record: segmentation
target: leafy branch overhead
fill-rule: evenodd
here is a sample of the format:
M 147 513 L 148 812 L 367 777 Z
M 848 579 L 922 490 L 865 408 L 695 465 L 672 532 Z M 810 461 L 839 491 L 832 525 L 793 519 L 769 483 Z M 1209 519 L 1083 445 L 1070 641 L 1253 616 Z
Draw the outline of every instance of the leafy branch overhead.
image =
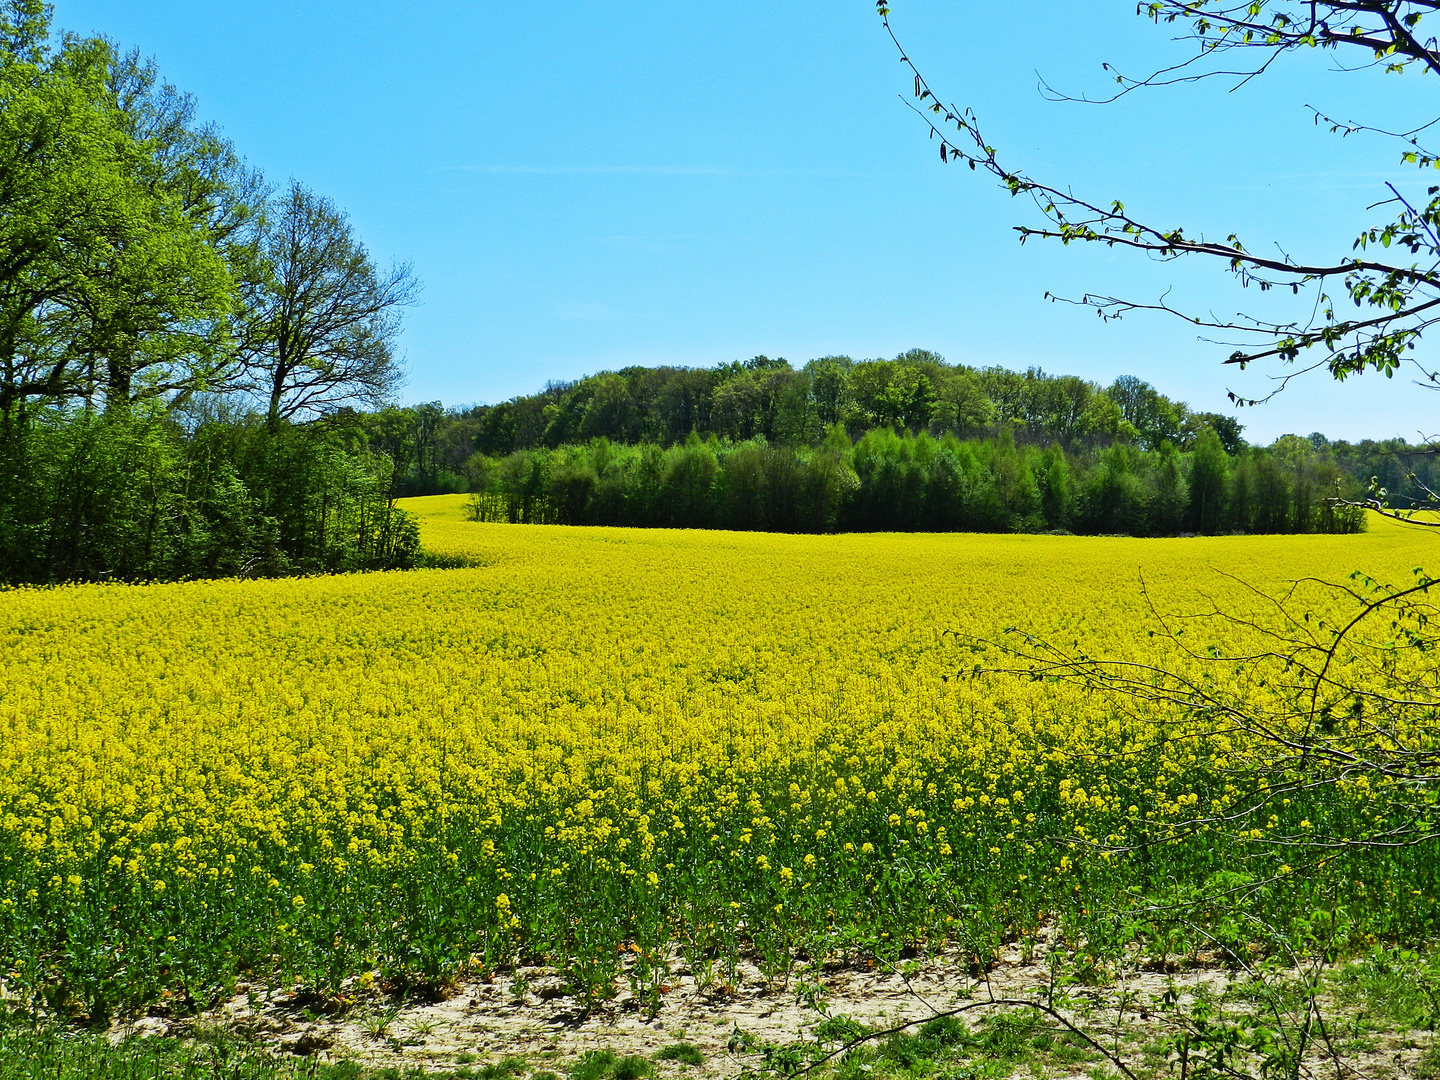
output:
M 1164 297 L 1150 304 L 1087 292 L 1078 302 L 1110 320 L 1136 310 L 1162 310 L 1229 339 L 1234 349 L 1226 362 L 1241 365 L 1272 357 L 1303 366 L 1279 378 L 1281 387 L 1298 373 L 1323 368 L 1339 380 L 1371 369 L 1392 376 L 1412 355 L 1418 340 L 1440 317 L 1440 185 L 1421 183 L 1413 195 L 1390 183 L 1385 197 L 1373 206 L 1392 215 L 1362 232 L 1343 256 L 1301 261 L 1285 253 L 1262 255 L 1233 233 L 1218 241 L 1135 218 L 1122 202 L 1087 199 L 1014 166 L 985 138 L 978 117 L 967 107 L 944 102 L 902 45 L 891 23 L 889 3 L 881 0 L 876 7 L 913 80 L 913 108 L 925 121 L 943 159 L 990 173 L 1014 195 L 1032 198 L 1044 224 L 1016 226 L 1022 242 L 1034 237 L 1133 249 L 1163 262 L 1191 255 L 1218 260 L 1245 285 L 1314 295 L 1308 315 L 1295 320 L 1239 313 L 1229 319 L 1180 311 Z M 1373 67 L 1396 75 L 1413 66 L 1440 75 L 1440 45 L 1420 31 L 1424 16 L 1440 9 L 1438 0 L 1337 0 L 1309 3 L 1258 1 L 1245 3 L 1169 2 L 1139 4 L 1138 13 L 1160 24 L 1184 28 L 1178 38 L 1192 50 L 1185 60 L 1139 79 L 1110 68 L 1119 89 L 1107 101 L 1140 88 L 1226 77 L 1248 82 L 1290 52 L 1315 49 L 1331 51 L 1346 71 Z M 1440 169 L 1440 156 L 1421 141 L 1440 116 L 1418 127 L 1398 131 L 1339 121 L 1316 111 L 1315 118 L 1341 135 L 1363 132 L 1400 142 L 1400 160 L 1418 171 Z M 1440 373 L 1420 366 L 1421 384 L 1440 390 Z M 1232 395 L 1238 404 L 1256 404 Z

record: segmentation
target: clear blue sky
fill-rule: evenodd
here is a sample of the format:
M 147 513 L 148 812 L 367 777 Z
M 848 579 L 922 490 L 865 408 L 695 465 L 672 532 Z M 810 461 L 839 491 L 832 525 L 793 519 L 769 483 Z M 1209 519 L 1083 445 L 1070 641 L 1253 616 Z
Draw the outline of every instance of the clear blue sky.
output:
M 869 0 L 535 2 L 523 4 L 168 0 L 55 0 L 57 27 L 106 34 L 149 55 L 274 182 L 294 177 L 339 202 L 379 261 L 410 260 L 426 288 L 404 331 L 408 401 L 491 402 L 597 370 L 637 363 L 707 365 L 762 353 L 801 363 L 817 355 L 888 356 L 919 345 L 958 361 L 1077 374 L 1104 382 L 1130 372 L 1200 409 L 1227 410 L 1226 389 L 1258 397 L 1267 373 L 1221 368 L 1226 351 L 1164 316 L 1135 315 L 1116 325 L 1042 298 L 1097 290 L 1211 310 L 1277 312 L 1212 267 L 1158 265 L 1118 252 L 1017 244 L 1010 226 L 1034 217 L 985 178 L 940 162 L 920 123 L 899 100 L 907 81 Z M 1036 90 L 1037 74 L 1073 93 L 1106 91 L 1102 60 L 1136 71 L 1180 57 L 1164 31 L 1134 16 L 1132 1 L 1015 0 L 1003 5 L 896 0 L 892 20 L 913 55 L 944 95 L 976 107 L 991 139 L 1016 165 L 1198 234 L 1238 233 L 1254 248 L 1274 238 L 1299 258 L 1344 254 L 1388 178 L 1403 177 L 1394 148 L 1357 136 L 1344 141 L 1309 123 L 1306 102 L 1374 123 L 1399 123 L 1438 101 L 1434 81 L 1335 73 L 1318 53 L 1232 94 L 1222 85 L 1156 91 L 1107 107 L 1046 103 Z M 1434 433 L 1437 398 L 1403 377 L 1371 377 L 1336 386 L 1318 374 L 1241 417 L 1254 441 L 1315 430 L 1346 438 Z

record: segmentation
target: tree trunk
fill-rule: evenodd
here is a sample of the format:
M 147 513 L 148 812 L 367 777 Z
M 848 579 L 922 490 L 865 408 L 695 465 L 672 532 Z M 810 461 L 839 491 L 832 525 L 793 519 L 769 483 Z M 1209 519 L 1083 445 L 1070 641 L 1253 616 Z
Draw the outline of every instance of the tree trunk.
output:
M 111 357 L 106 359 L 107 371 L 105 394 L 105 413 L 112 413 L 128 407 L 131 401 L 133 370 L 125 360 Z
M 281 418 L 281 407 L 285 386 L 286 370 L 277 366 L 273 375 L 267 414 L 267 428 L 272 434 L 279 429 Z

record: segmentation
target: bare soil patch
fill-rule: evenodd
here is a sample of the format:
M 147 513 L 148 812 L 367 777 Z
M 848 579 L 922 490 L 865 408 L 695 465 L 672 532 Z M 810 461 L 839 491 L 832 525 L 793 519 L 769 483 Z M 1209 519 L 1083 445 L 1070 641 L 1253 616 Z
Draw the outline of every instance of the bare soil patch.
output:
M 113 1025 L 112 1041 L 146 1034 L 201 1038 L 218 1030 L 282 1050 L 331 1062 L 351 1060 L 367 1067 L 452 1073 L 520 1057 L 529 1072 L 565 1074 L 592 1050 L 646 1057 L 657 1077 L 727 1080 L 763 1064 L 763 1048 L 812 1037 L 818 1022 L 842 1015 L 873 1029 L 926 1020 L 941 1012 L 996 999 L 1065 1000 L 1062 1013 L 1141 1075 L 1166 1075 L 1171 1065 L 1157 1048 L 1180 1031 L 1173 1005 L 1189 1008 L 1197 999 L 1229 1002 L 1232 1009 L 1245 1011 L 1250 978 L 1242 971 L 1210 963 L 1173 970 L 1133 968 L 1113 974 L 1104 986 L 1052 985 L 1052 969 L 1039 957 L 1026 957 L 1014 948 L 986 973 L 969 970 L 959 957 L 941 956 L 903 964 L 817 965 L 785 980 L 767 979 L 755 965 L 742 962 L 731 984 L 702 988 L 678 962 L 653 1015 L 628 990 L 585 1012 L 566 993 L 558 972 L 533 966 L 459 982 L 442 1001 L 397 1000 L 378 995 L 355 1002 L 339 1016 L 319 1015 L 292 991 L 249 986 L 219 1007 L 183 1020 L 152 1016 Z M 1436 1058 L 1433 1033 L 1362 1026 L 1364 1006 L 1338 1006 L 1327 996 L 1326 1011 L 1352 1023 L 1346 1047 L 1349 1067 L 1374 1078 L 1424 1076 Z M 699 1065 L 655 1059 L 659 1052 L 678 1043 L 690 1044 L 705 1056 Z M 1088 1064 L 1044 1070 L 1050 1076 L 1088 1075 L 1105 1062 L 1093 1056 Z M 967 1011 L 966 1020 L 976 1026 L 1000 1006 Z

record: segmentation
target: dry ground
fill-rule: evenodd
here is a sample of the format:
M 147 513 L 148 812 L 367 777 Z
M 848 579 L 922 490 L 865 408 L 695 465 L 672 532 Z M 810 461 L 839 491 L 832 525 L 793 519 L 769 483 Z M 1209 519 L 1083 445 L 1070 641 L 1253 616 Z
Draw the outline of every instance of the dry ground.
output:
M 379 996 L 356 1002 L 338 1016 L 316 1015 L 289 992 L 248 986 L 220 1008 L 183 1021 L 153 1016 L 113 1026 L 112 1040 L 143 1034 L 204 1035 L 219 1029 L 324 1061 L 352 1060 L 368 1067 L 446 1073 L 522 1057 L 529 1072 L 565 1074 L 590 1050 L 650 1058 L 666 1047 L 688 1042 L 705 1056 L 701 1066 L 656 1060 L 652 1067 L 657 1078 L 729 1079 L 762 1064 L 759 1047 L 810 1037 L 823 1016 L 814 1006 L 817 987 L 826 1013 L 873 1027 L 890 1027 L 989 999 L 1044 999 L 1052 976 L 1042 958 L 1027 958 L 1014 950 L 979 978 L 950 956 L 901 965 L 825 966 L 785 981 L 767 981 L 755 966 L 742 963 L 734 985 L 703 992 L 684 969 L 672 977 L 657 1013 L 649 1015 L 628 991 L 585 1014 L 562 991 L 561 978 L 548 968 L 521 968 L 482 980 L 461 981 L 441 1002 L 397 1001 Z M 1182 1007 L 1200 998 L 1229 1002 L 1232 1009 L 1256 1009 L 1245 972 L 1208 963 L 1169 973 L 1137 969 L 1115 974 L 1105 987 L 1069 986 L 1065 1015 L 1121 1057 L 1138 1075 L 1177 1076 L 1175 1058 L 1164 1056 L 1163 1041 L 1181 1030 L 1163 999 L 1177 993 Z M 1431 1075 L 1437 1056 L 1434 1033 L 1369 1024 L 1365 1004 L 1338 1004 L 1329 996 L 1324 1003 L 1347 1054 L 1346 1074 L 1377 1079 Z M 1072 1053 L 1068 1064 L 1031 1056 L 1017 1073 L 1029 1076 L 1097 1075 L 1108 1068 L 1100 1057 Z M 965 1014 L 973 1028 L 996 1009 L 981 1008 Z

